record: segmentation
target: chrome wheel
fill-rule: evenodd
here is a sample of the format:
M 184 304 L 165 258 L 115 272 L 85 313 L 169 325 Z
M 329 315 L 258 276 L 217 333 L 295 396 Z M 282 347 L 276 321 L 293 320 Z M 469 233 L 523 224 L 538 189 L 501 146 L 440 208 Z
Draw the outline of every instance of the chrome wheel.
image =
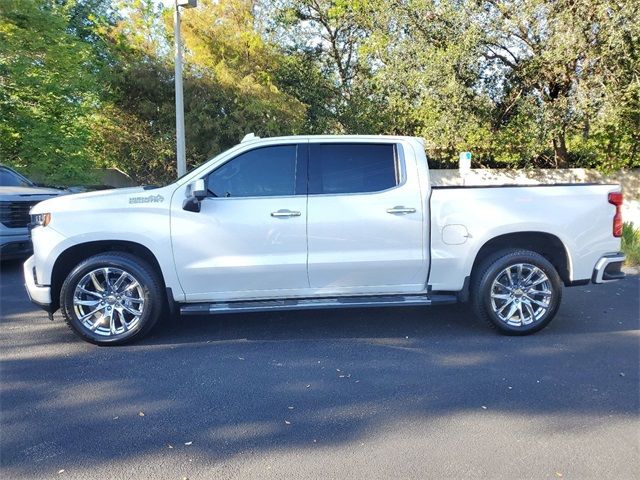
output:
M 78 320 L 90 331 L 103 336 L 110 336 L 122 334 L 136 327 L 140 321 L 145 307 L 145 301 L 142 287 L 138 280 L 130 273 L 120 268 L 105 267 L 92 270 L 81 278 L 75 289 L 73 297 L 73 308 Z
M 529 263 L 517 263 L 502 270 L 493 281 L 490 292 L 492 310 L 500 320 L 508 325 L 517 327 L 529 325 L 540 320 L 550 308 L 553 294 L 551 282 L 543 270 Z

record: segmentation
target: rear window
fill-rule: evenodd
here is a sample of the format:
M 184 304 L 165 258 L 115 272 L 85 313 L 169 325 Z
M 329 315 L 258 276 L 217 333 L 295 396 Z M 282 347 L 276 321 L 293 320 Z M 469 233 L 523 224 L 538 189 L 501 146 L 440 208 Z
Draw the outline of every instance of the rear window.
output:
M 310 147 L 309 170 L 309 194 L 335 194 L 362 193 L 382 191 L 397 186 L 400 182 L 399 168 L 396 148 L 395 144 L 348 144 L 344 143 L 328 144 L 319 144 L 311 143 Z

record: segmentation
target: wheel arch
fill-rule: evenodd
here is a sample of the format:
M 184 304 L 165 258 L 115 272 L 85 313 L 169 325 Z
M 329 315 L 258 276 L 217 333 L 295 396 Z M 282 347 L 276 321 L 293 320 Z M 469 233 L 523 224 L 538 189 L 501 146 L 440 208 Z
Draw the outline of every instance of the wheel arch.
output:
M 477 273 L 479 265 L 487 258 L 500 250 L 517 248 L 520 249 L 530 250 L 543 256 L 554 266 L 563 282 L 567 286 L 571 284 L 571 259 L 567 248 L 560 238 L 550 233 L 537 231 L 522 231 L 504 234 L 494 237 L 484 243 L 477 253 L 471 268 L 471 276 Z
M 51 279 L 51 297 L 53 312 L 59 308 L 59 303 L 60 291 L 65 280 L 68 275 L 75 266 L 83 260 L 90 257 L 101 253 L 118 252 L 123 252 L 132 254 L 142 259 L 148 263 L 150 267 L 154 269 L 162 282 L 164 288 L 164 278 L 160 264 L 151 250 L 145 246 L 136 242 L 121 240 L 110 240 L 108 241 L 91 241 L 73 245 L 66 249 L 57 257 L 52 270 Z

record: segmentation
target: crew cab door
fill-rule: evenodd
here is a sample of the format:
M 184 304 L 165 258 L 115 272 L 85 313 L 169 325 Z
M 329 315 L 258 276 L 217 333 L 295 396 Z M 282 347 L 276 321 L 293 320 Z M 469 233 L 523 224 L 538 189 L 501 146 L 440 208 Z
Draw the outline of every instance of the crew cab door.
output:
M 390 140 L 365 143 L 311 140 L 309 146 L 308 249 L 308 268 L 310 285 L 315 293 L 338 294 L 397 293 L 421 292 L 425 289 L 428 266 L 424 204 L 420 188 L 416 163 L 412 151 L 406 154 L 403 144 Z
M 209 195 L 201 203 L 201 212 L 184 211 L 181 206 L 182 199 L 173 202 L 171 227 L 174 258 L 179 279 L 188 301 L 228 300 L 296 295 L 308 291 L 306 229 L 307 212 L 306 203 L 306 144 L 291 143 L 258 147 L 241 153 L 204 176 Z

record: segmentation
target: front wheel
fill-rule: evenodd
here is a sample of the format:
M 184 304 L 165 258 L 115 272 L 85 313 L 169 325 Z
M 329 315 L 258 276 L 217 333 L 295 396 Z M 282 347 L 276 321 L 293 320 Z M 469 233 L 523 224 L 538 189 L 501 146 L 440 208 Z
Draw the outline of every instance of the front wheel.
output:
M 526 250 L 503 250 L 493 255 L 483 262 L 473 276 L 471 297 L 473 309 L 477 316 L 484 320 L 504 334 L 511 335 L 527 335 L 541 330 L 552 320 L 558 310 L 562 294 L 562 285 L 561 280 L 555 268 L 548 260 L 538 253 Z
M 119 345 L 139 339 L 149 332 L 157 321 L 164 302 L 160 280 L 156 272 L 145 262 L 130 254 L 115 252 L 96 255 L 83 261 L 72 270 L 62 286 L 60 298 L 61 310 L 66 322 L 73 331 L 84 340 L 99 345 Z

